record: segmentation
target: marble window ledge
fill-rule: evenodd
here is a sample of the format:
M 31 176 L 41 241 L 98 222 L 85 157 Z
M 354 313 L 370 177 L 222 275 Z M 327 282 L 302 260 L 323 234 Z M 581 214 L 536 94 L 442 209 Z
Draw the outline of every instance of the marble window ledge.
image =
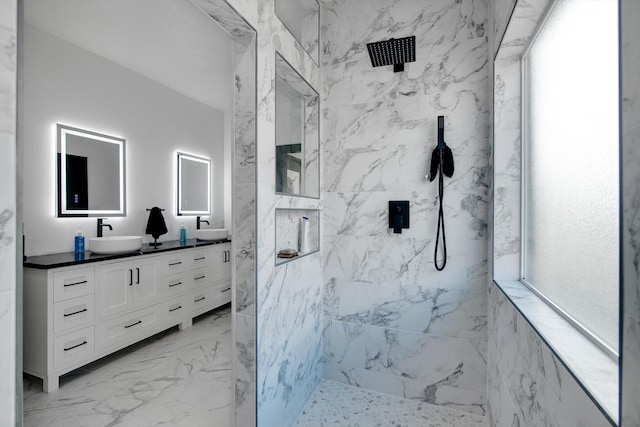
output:
M 523 284 L 519 281 L 501 280 L 494 282 L 507 298 L 531 325 L 541 338 L 545 342 L 598 407 L 607 417 L 617 425 L 619 416 L 619 373 L 618 360 L 613 359 L 566 320 Z

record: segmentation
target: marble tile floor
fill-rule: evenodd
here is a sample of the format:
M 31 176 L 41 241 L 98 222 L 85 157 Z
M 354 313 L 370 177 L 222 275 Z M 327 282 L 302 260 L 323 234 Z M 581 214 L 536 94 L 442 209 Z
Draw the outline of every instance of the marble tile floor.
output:
M 147 426 L 214 427 L 231 427 L 232 405 L 232 345 L 231 318 L 229 304 L 196 318 L 192 328 L 182 331 L 173 328 L 63 376 L 60 381 L 60 389 L 49 394 L 43 393 L 41 380 L 26 375 L 24 389 L 24 427 L 94 427 L 102 426 L 143 427 Z
M 488 423 L 484 417 L 404 398 L 383 394 L 336 382 L 324 380 L 319 385 L 293 427 L 326 427 L 331 426 L 352 427 L 487 427 Z

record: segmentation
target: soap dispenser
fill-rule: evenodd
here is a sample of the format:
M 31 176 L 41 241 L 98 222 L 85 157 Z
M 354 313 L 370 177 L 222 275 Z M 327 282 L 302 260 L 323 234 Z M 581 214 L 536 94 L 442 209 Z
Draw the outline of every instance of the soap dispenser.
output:
M 84 253 L 85 247 L 84 242 L 85 244 L 85 241 L 83 233 L 81 229 L 78 229 L 77 233 L 74 239 L 74 253 L 77 254 Z
M 187 231 L 185 225 L 183 224 L 180 229 L 180 245 L 182 246 L 186 245 L 187 233 Z

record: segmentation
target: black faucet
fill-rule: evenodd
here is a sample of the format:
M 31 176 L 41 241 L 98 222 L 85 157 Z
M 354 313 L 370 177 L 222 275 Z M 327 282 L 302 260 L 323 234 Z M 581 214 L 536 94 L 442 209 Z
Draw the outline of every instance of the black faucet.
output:
M 208 221 L 206 220 L 201 220 L 201 217 L 199 216 L 197 216 L 197 225 L 196 229 L 201 229 L 201 223 L 207 223 L 205 224 L 210 225 Z
M 97 237 L 103 237 L 103 227 L 107 227 L 112 231 L 113 229 L 111 225 L 109 224 L 103 223 L 103 218 L 98 218 L 97 221 Z

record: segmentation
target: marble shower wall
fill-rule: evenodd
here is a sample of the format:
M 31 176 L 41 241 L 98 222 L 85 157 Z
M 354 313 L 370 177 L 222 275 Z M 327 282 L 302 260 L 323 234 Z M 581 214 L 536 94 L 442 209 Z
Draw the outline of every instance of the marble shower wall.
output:
M 286 427 L 293 423 L 322 378 L 322 257 L 319 252 L 281 265 L 275 265 L 276 241 L 276 209 L 321 209 L 321 199 L 275 195 L 275 88 L 276 52 L 289 63 L 316 92 L 320 93 L 320 80 L 319 67 L 276 16 L 274 0 L 257 1 L 258 59 L 257 106 L 257 202 L 257 285 L 256 289 L 257 327 L 257 365 L 256 369 L 257 423 L 261 427 Z
M 491 284 L 489 290 L 488 373 L 489 422 L 492 427 L 534 425 L 538 426 L 589 427 L 611 426 L 612 424 L 584 391 L 565 366 L 538 333 L 514 306 L 497 285 Z
M 487 3 L 482 0 L 441 0 L 422 2 L 407 0 L 336 0 L 322 4 L 322 69 L 324 84 L 324 145 L 323 228 L 324 280 L 324 378 L 479 414 L 486 412 L 486 354 L 487 218 L 489 175 L 489 55 L 487 41 Z M 437 183 L 425 180 L 432 151 L 437 143 L 437 115 L 445 115 L 445 139 L 455 155 L 455 173 L 452 179 L 445 178 L 445 210 L 448 259 L 445 271 L 437 272 L 433 262 L 438 205 Z M 372 68 L 365 43 L 416 35 L 416 62 L 407 64 L 404 72 L 394 74 L 391 67 Z M 410 200 L 411 228 L 396 236 L 388 228 L 388 200 Z
M 622 372 L 621 425 L 627 427 L 640 425 L 640 201 L 640 3 L 636 0 L 620 0 L 621 46 L 621 68 L 622 108 L 621 115 L 622 127 L 621 131 L 622 141 L 621 149 L 622 157 L 622 236 L 621 240 L 623 259 L 622 270 L 624 303 L 623 310 Z
M 2 183 L 0 190 L 0 371 L 0 426 L 13 426 L 21 417 L 21 403 L 16 398 L 16 390 L 21 384 L 16 387 L 16 368 L 22 367 L 16 357 L 16 324 L 18 311 L 16 302 L 18 277 L 17 272 L 18 234 L 17 165 L 17 148 L 16 139 L 17 109 L 16 105 L 17 83 L 17 19 L 18 9 L 16 0 L 0 0 L 0 7 L 0 179 Z

